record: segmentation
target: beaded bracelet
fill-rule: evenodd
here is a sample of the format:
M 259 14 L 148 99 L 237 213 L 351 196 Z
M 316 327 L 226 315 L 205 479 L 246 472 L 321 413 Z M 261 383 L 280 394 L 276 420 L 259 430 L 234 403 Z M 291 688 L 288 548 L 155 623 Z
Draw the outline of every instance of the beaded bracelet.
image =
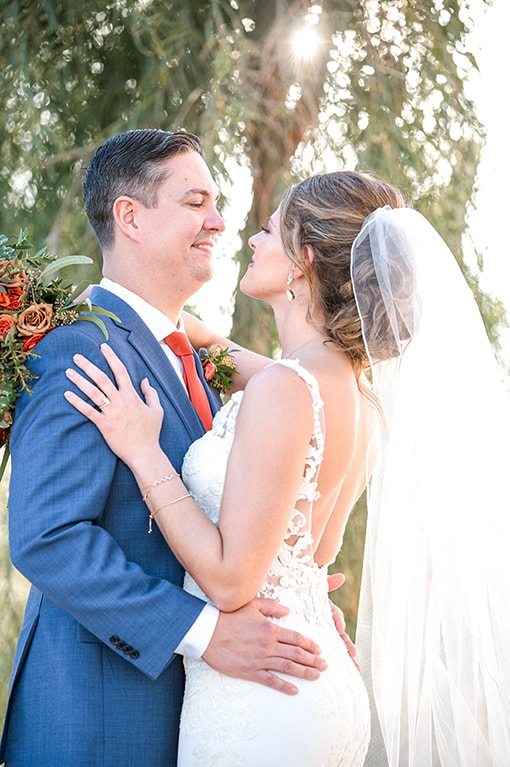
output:
M 161 510 L 180 501 L 186 499 L 184 498 L 192 497 L 190 493 L 185 493 L 187 494 L 181 496 L 166 504 L 165 504 L 153 512 L 149 513 L 149 518 L 148 533 L 151 534 L 152 532 L 152 521 Z
M 177 474 L 170 474 L 162 477 L 154 481 L 142 491 L 142 497 L 143 501 L 146 501 L 152 489 L 157 486 L 180 476 Z

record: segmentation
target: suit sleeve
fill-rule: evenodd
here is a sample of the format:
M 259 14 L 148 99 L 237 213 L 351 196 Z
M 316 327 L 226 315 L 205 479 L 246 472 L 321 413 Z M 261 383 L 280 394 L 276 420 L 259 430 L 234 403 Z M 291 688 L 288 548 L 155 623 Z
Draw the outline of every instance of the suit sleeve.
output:
M 96 328 L 84 330 L 78 324 L 53 331 L 36 347 L 39 357 L 32 366 L 35 374 L 31 395 L 24 393 L 17 403 L 10 445 L 12 462 L 9 496 L 9 530 L 11 557 L 14 565 L 48 598 L 100 640 L 152 679 L 157 678 L 174 656 L 174 650 L 204 607 L 204 603 L 182 590 L 183 570 L 158 531 L 147 535 L 147 510 L 130 470 L 111 453 L 95 427 L 69 405 L 62 393 L 71 386 L 65 374 L 75 352 L 81 352 L 105 370 L 98 344 L 103 340 Z M 179 465 L 190 438 L 180 435 L 172 458 Z M 125 651 L 126 645 L 133 649 L 129 655 Z

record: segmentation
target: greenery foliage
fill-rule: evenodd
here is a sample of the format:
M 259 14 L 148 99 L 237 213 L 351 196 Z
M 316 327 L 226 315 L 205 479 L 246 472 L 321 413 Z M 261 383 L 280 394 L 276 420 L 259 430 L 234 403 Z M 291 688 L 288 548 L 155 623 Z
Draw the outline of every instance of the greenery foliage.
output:
M 411 203 L 431 220 L 461 260 L 461 242 L 466 212 L 475 192 L 474 179 L 484 132 L 464 91 L 468 70 L 477 65 L 465 42 L 473 23 L 469 0 L 387 0 L 367 4 L 358 0 L 325 0 L 309 5 L 301 0 L 115 0 L 107 5 L 101 0 L 5 0 L 0 17 L 0 94 L 7 116 L 0 130 L 1 159 L 0 182 L 7 191 L 0 229 L 11 233 L 21 211 L 30 214 L 29 230 L 39 232 L 51 251 L 81 252 L 100 260 L 97 247 L 81 207 L 80 190 L 83 168 L 95 147 L 114 132 L 135 127 L 187 128 L 202 137 L 209 161 L 228 190 L 231 157 L 250 168 L 254 198 L 242 235 L 253 233 L 266 219 L 284 187 L 298 177 L 321 169 L 354 167 L 375 172 L 404 189 Z M 271 320 L 266 308 L 237 294 L 233 336 L 264 353 L 272 348 Z M 293 35 L 304 28 L 316 35 L 296 47 Z M 238 255 L 242 272 L 250 257 L 247 247 Z M 489 323 L 499 324 L 501 311 L 486 316 Z

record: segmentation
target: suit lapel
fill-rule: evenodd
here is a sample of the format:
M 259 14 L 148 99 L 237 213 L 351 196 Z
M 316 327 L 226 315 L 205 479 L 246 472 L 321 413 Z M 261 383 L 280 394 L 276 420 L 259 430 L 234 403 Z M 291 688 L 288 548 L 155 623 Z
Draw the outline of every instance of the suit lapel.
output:
M 131 345 L 144 360 L 147 366 L 158 381 L 161 388 L 171 405 L 184 423 L 193 440 L 204 433 L 203 425 L 182 383 L 170 362 L 152 334 L 140 319 L 139 324 L 132 328 L 127 340 Z
M 114 321 L 115 325 L 127 333 L 127 340 L 157 380 L 161 391 L 184 425 L 192 440 L 198 439 L 204 432 L 203 425 L 180 379 L 154 336 L 137 313 L 124 301 L 109 291 L 97 287 L 92 290 L 91 301 L 97 305 L 109 310 L 118 317 L 118 321 Z M 200 363 L 197 366 L 199 375 L 204 384 L 212 409 L 213 415 L 218 409 L 218 402 L 205 381 Z

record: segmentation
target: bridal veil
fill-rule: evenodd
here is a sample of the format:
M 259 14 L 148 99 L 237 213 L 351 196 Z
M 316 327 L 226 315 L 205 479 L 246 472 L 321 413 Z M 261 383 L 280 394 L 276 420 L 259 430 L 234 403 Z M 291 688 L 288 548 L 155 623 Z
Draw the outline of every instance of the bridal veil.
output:
M 373 386 L 384 414 L 378 431 L 379 459 L 368 488 L 368 520 L 357 635 L 358 653 L 371 699 L 374 727 L 368 767 L 499 767 L 510 762 L 510 514 L 510 409 L 508 395 L 473 296 L 454 258 L 435 229 L 416 210 L 385 208 L 377 210 L 367 218 L 352 248 L 352 278 L 366 346 L 371 361 Z M 378 316 L 381 294 L 392 329 L 391 338 L 381 336 Z M 376 277 L 379 302 L 374 302 L 374 286 L 366 287 L 367 263 Z

